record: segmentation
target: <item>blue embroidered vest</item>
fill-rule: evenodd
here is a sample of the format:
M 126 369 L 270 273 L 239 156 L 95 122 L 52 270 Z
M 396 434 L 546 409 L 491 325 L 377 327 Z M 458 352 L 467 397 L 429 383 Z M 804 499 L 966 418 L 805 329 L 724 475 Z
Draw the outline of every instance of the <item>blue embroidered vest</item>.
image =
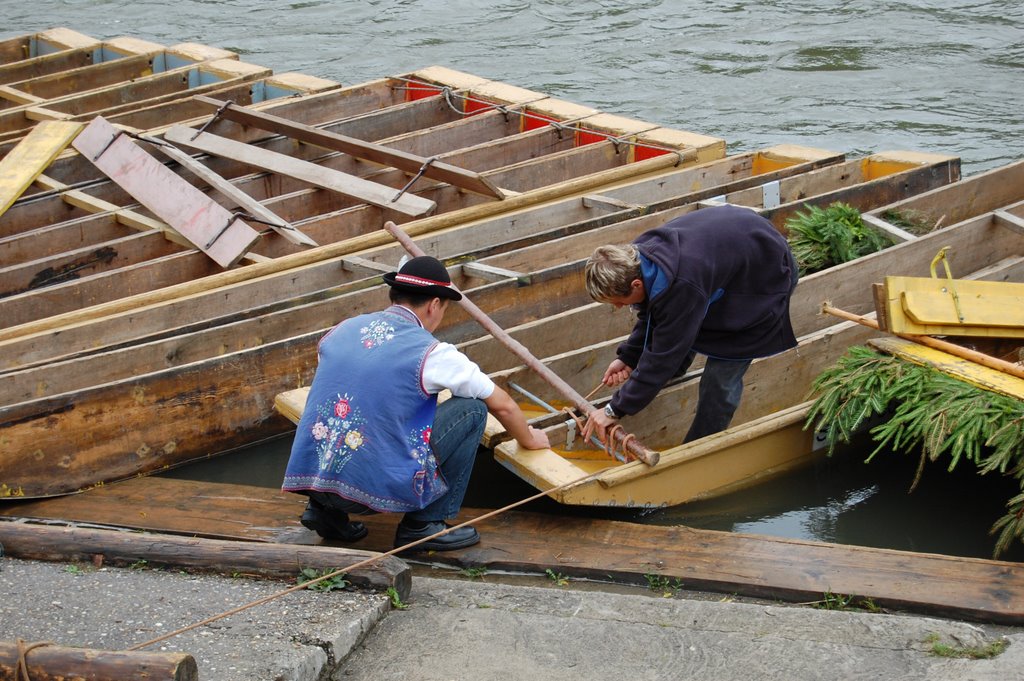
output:
M 321 340 L 318 349 L 318 365 L 292 447 L 282 487 L 286 491 L 313 490 L 331 492 L 381 512 L 401 512 L 421 509 L 448 491 L 429 443 L 437 399 L 423 389 L 422 374 L 424 360 L 437 341 L 405 307 L 393 306 L 381 312 L 357 316 L 340 323 Z

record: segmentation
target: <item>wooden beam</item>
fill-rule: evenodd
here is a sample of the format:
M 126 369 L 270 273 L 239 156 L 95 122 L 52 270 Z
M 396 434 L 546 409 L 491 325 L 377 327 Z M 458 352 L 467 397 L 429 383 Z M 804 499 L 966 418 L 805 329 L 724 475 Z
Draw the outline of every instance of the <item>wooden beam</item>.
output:
M 214 189 L 226 197 L 254 217 L 265 222 L 275 231 L 289 241 L 295 244 L 314 247 L 319 246 L 314 240 L 275 214 L 260 202 L 200 162 L 171 144 L 150 138 L 142 137 L 143 140 L 151 143 L 163 153 L 206 182 Z
M 0 88 L 0 99 L 6 100 L 18 104 L 37 104 L 45 101 L 45 99 L 19 90 L 10 86 L 2 85 Z
M 142 204 L 173 227 L 196 246 L 223 267 L 229 267 L 239 261 L 259 238 L 259 233 L 184 180 L 134 143 L 131 139 L 101 117 L 97 117 L 74 141 L 75 148 Z
M 22 522 L 0 521 L 0 541 L 9 555 L 25 559 L 55 561 L 91 561 L 94 555 L 102 555 L 106 564 L 128 565 L 139 560 L 174 568 L 194 568 L 223 572 L 247 572 L 263 576 L 293 579 L 302 567 L 333 569 L 357 563 L 380 554 L 346 547 L 308 546 L 234 541 L 193 536 L 127 533 L 114 530 L 77 527 L 61 527 Z M 354 584 L 381 590 L 393 587 L 407 598 L 411 585 L 411 570 L 405 562 L 395 557 L 386 557 L 356 570 L 346 578 Z
M 355 273 L 359 273 L 373 276 L 393 271 L 395 268 L 376 261 L 371 260 L 357 256 L 343 256 L 341 260 L 344 269 Z
M 490 282 L 501 281 L 509 279 L 516 280 L 521 285 L 527 285 L 531 283 L 531 277 L 529 274 L 489 265 L 479 262 L 466 262 L 461 265 L 462 269 L 464 275 L 477 278 Z
M 141 214 L 131 209 L 122 207 L 79 190 L 71 190 L 68 186 L 45 175 L 41 175 L 35 179 L 35 183 L 48 190 L 58 191 L 62 200 L 68 204 L 91 213 L 100 213 L 109 212 L 114 214 L 117 222 L 133 229 L 141 231 L 160 231 L 169 240 L 187 247 L 192 247 L 191 243 L 164 222 Z
M 1024 218 L 1019 217 L 1004 210 L 998 210 L 994 212 L 994 217 L 997 223 L 1010 229 L 1020 234 L 1024 234 Z
M 916 236 L 874 215 L 865 212 L 861 216 L 863 222 L 884 233 L 898 243 L 915 239 Z
M 418 174 L 451 184 L 462 189 L 503 200 L 505 194 L 478 173 L 449 164 L 362 140 L 291 121 L 283 118 L 205 96 L 195 96 L 196 100 L 217 108 L 219 116 L 243 124 L 283 135 L 330 150 L 344 153 L 414 174 Z
M 603 209 L 612 212 L 637 208 L 637 204 L 631 204 L 614 198 L 598 195 L 587 195 L 582 197 L 582 202 L 585 207 Z
M 414 217 L 429 215 L 437 208 L 435 202 L 410 194 L 397 195 L 397 190 L 345 173 L 327 168 L 283 154 L 266 150 L 255 146 L 176 125 L 165 132 L 164 138 L 171 143 L 188 147 L 213 155 L 238 161 L 259 169 L 292 177 L 312 185 L 335 192 L 354 199 Z
M 1024 400 L 1024 378 L 1007 373 L 949 353 L 902 338 L 885 337 L 870 340 L 868 344 L 878 350 L 921 366 L 927 366 L 979 388 L 1004 395 L 1017 400 Z
M 31 648 L 24 656 L 25 667 L 21 667 L 21 651 L 17 641 L 0 641 L 0 679 L 15 681 L 30 679 L 34 681 L 62 681 L 72 679 L 88 679 L 92 681 L 123 681 L 127 679 L 146 679 L 150 681 L 198 681 L 199 677 L 197 665 L 193 656 L 186 653 L 135 651 L 114 651 L 60 646 L 49 643 Z

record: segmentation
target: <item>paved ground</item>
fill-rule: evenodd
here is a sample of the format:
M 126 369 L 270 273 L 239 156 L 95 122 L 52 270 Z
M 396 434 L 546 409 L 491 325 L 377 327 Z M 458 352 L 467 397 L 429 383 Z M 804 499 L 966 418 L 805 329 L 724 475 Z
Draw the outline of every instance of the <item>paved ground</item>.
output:
M 439 578 L 453 574 L 418 567 L 407 609 L 394 609 L 386 596 L 344 592 L 296 592 L 146 649 L 192 653 L 203 680 L 438 680 L 506 681 L 660 679 L 760 680 L 863 679 L 1011 681 L 1024 678 L 1024 630 L 902 615 L 838 611 L 729 600 L 722 597 L 669 592 L 670 598 L 639 588 L 610 591 L 600 586 L 486 575 L 478 580 Z M 49 640 L 59 644 L 118 650 L 288 588 L 285 583 L 136 568 L 101 568 L 3 558 L 0 563 L 0 639 Z M 958 649 L 983 647 L 1004 637 L 1010 644 L 1000 656 L 985 660 L 949 659 L 932 654 L 936 641 Z

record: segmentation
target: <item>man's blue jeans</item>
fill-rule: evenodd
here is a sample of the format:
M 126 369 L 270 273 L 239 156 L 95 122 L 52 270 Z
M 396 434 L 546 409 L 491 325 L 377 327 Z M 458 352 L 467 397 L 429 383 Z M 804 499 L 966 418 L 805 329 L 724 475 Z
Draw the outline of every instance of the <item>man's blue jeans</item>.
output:
M 743 391 L 743 377 L 752 360 L 732 360 L 707 357 L 698 388 L 698 400 L 695 418 L 684 440 L 688 442 L 725 430 L 729 425 L 735 412 L 739 406 Z M 690 352 L 680 372 L 685 372 L 694 359 L 694 353 Z
M 406 513 L 404 517 L 411 521 L 426 522 L 439 521 L 456 516 L 460 509 L 467 489 L 479 444 L 486 425 L 487 409 L 483 400 L 453 397 L 438 405 L 431 431 L 431 445 L 443 476 L 449 487 L 448 492 L 421 510 Z M 328 509 L 349 514 L 368 514 L 375 513 L 363 505 L 331 493 L 310 491 L 304 493 L 320 505 Z
M 453 397 L 438 405 L 431 433 L 431 445 L 443 476 L 449 487 L 448 492 L 421 510 L 406 513 L 405 518 L 411 521 L 428 522 L 439 521 L 456 516 L 461 507 L 469 482 L 479 444 L 486 425 L 487 409 L 483 400 Z

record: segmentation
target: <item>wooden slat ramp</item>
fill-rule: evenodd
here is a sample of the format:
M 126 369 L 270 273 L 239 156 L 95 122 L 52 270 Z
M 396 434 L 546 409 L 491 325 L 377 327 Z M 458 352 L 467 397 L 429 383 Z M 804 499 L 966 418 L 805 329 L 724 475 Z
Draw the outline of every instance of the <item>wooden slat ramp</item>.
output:
M 510 511 L 480 523 L 481 544 L 451 553 L 416 554 L 418 559 L 455 566 L 542 573 L 547 568 L 569 576 L 643 584 L 650 573 L 682 581 L 688 588 L 794 601 L 818 601 L 826 591 L 871 598 L 880 606 L 949 617 L 1006 624 L 1024 624 L 1024 569 L 1017 563 L 906 552 L 675 527 L 667 527 Z M 80 494 L 29 502 L 6 502 L 0 506 L 0 515 L 79 522 L 229 539 L 310 544 L 320 539 L 298 524 L 303 498 L 271 489 L 239 485 L 146 477 L 104 486 Z M 351 546 L 368 551 L 390 550 L 398 515 L 384 514 L 360 518 L 370 529 L 369 536 Z M 485 509 L 463 509 L 459 522 L 485 514 Z

